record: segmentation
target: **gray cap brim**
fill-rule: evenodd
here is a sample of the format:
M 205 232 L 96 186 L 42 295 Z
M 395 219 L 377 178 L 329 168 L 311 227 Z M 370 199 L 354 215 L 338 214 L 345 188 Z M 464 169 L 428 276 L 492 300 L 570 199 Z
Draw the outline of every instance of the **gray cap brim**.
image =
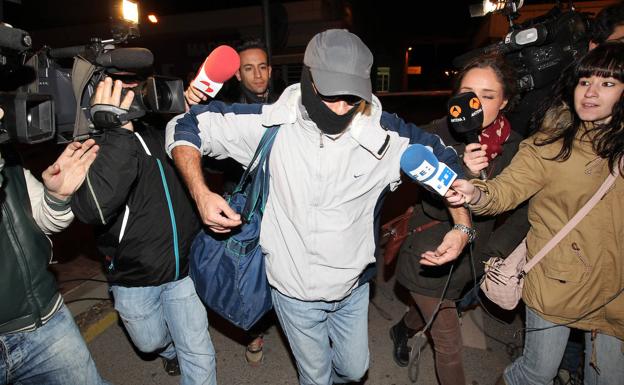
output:
M 318 69 L 310 68 L 314 84 L 319 92 L 323 95 L 329 96 L 342 95 L 354 95 L 360 97 L 369 103 L 371 103 L 372 97 L 372 87 L 370 79 L 343 73 L 331 72 Z

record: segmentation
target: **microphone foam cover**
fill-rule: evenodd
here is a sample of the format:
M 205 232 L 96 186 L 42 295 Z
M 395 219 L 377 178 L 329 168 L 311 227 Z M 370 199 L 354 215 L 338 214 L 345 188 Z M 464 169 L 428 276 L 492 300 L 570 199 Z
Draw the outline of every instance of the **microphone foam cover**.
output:
M 400 160 L 400 166 L 402 171 L 412 179 L 422 183 L 434 176 L 439 166 L 439 162 L 431 150 L 420 144 L 412 144 L 403 153 Z
M 117 68 L 124 69 L 131 69 L 146 68 L 152 66 L 153 62 L 153 54 L 149 49 L 136 47 L 126 47 L 122 48 L 116 48 L 108 52 L 110 55 L 110 65 Z
M 223 83 L 233 76 L 240 67 L 240 58 L 237 52 L 232 47 L 225 45 L 221 45 L 213 50 L 206 59 L 203 66 L 203 70 L 208 78 L 214 82 Z
M 31 45 L 31 40 L 28 33 L 23 30 L 2 25 L 0 25 L 0 47 L 9 48 L 18 51 L 22 51 L 28 49 Z

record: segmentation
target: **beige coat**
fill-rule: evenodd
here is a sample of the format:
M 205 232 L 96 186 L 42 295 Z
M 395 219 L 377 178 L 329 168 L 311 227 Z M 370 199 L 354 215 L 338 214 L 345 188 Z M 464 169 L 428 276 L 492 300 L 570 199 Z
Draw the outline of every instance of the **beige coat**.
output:
M 624 286 L 624 181 L 621 174 L 609 192 L 570 233 L 529 272 L 526 278 L 523 293 L 523 299 L 527 306 L 536 311 L 546 320 L 559 324 L 571 322 L 606 303 Z M 588 141 L 581 142 L 577 137 L 570 157 L 564 163 L 546 159 L 556 155 L 561 147 L 561 142 L 544 146 L 534 146 L 534 138 L 527 139 L 520 144 L 519 150 L 509 166 L 496 178 L 485 182 L 476 180 L 471 181 L 485 192 L 478 205 L 474 207 L 474 213 L 494 215 L 512 209 L 530 197 L 528 216 L 531 225 L 527 238 L 527 245 L 529 258 L 537 253 L 575 214 L 591 197 L 605 180 L 609 173 L 607 160 L 597 157 Z M 605 306 L 569 326 L 585 330 L 597 330 L 624 340 L 624 293 Z

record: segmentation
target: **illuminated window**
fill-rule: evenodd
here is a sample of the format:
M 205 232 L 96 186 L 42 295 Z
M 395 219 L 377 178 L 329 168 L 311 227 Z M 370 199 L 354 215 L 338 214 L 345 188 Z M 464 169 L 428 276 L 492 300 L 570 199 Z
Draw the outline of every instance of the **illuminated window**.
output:
M 376 88 L 376 92 L 389 92 L 390 74 L 390 67 L 377 67 Z

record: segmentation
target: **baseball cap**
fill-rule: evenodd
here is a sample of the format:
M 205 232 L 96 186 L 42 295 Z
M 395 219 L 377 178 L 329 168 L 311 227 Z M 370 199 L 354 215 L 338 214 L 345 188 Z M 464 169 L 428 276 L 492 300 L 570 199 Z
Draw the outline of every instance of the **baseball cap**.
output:
M 344 29 L 330 29 L 317 34 L 311 39 L 306 48 L 303 61 L 310 69 L 314 83 L 319 93 L 329 96 L 340 95 L 356 95 L 371 103 L 372 93 L 370 74 L 373 59 L 373 55 L 366 45 L 355 35 Z

